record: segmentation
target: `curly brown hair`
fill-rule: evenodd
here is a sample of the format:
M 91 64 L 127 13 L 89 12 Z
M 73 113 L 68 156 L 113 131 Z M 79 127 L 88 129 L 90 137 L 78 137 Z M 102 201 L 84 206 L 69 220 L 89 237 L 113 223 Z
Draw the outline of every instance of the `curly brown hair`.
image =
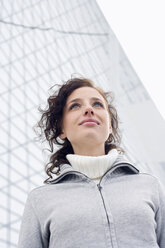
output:
M 97 90 L 103 97 L 107 103 L 108 109 L 111 119 L 112 132 L 109 136 L 105 143 L 105 154 L 107 154 L 110 150 L 116 148 L 121 154 L 125 151 L 119 146 L 121 140 L 120 133 L 118 125 L 119 120 L 118 115 L 116 109 L 112 104 L 113 96 L 112 92 L 103 92 L 101 88 L 94 86 L 94 83 L 90 79 L 84 78 L 72 78 L 67 81 L 61 85 L 56 84 L 50 88 L 52 89 L 57 86 L 57 90 L 47 99 L 48 106 L 45 110 L 38 108 L 42 115 L 40 121 L 38 122 L 36 127 L 40 129 L 40 133 L 38 133 L 40 138 L 44 137 L 48 142 L 50 147 L 50 151 L 52 154 L 49 161 L 45 166 L 45 170 L 48 176 L 48 178 L 43 182 L 47 183 L 52 177 L 52 173 L 58 175 L 60 171 L 60 165 L 65 163 L 70 164 L 66 157 L 67 154 L 73 154 L 74 152 L 70 141 L 66 138 L 63 140 L 60 139 L 59 136 L 62 132 L 61 126 L 62 128 L 63 113 L 66 102 L 69 95 L 76 89 L 83 87 L 91 87 Z M 54 153 L 55 149 L 54 145 L 60 148 Z

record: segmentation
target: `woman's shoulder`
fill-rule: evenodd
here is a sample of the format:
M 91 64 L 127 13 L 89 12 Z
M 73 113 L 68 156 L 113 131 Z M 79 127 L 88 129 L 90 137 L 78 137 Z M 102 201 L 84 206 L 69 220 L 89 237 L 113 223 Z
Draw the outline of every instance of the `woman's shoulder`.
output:
M 139 173 L 139 175 L 146 178 L 147 179 L 148 178 L 150 180 L 157 182 L 159 181 L 159 178 L 155 175 L 150 172 L 146 171 L 144 171 L 140 170 Z
M 157 191 L 158 192 L 165 192 L 165 183 L 159 178 L 155 175 L 151 173 L 147 172 L 139 172 L 139 175 L 143 181 L 146 186 L 149 185 L 152 189 Z
M 45 198 L 45 197 L 50 195 L 53 192 L 51 191 L 55 191 L 55 186 L 57 185 L 44 184 L 46 185 L 42 185 L 37 187 L 30 190 L 28 194 L 28 200 L 32 201 L 35 200 L 39 200 Z
M 156 183 L 156 184 L 160 183 L 160 178 L 159 178 L 154 174 L 151 173 L 153 172 L 144 171 L 140 170 L 139 172 L 139 176 L 143 177 L 145 179 Z

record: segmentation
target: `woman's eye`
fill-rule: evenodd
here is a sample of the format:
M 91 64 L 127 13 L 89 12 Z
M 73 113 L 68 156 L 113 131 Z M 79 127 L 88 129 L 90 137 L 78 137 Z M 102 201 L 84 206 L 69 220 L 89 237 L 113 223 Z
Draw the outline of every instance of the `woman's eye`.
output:
M 95 107 L 96 106 L 103 107 L 103 104 L 99 102 L 94 102 Z
M 76 103 L 74 104 L 72 104 L 69 109 L 72 110 L 70 109 L 76 108 L 80 106 L 80 104 Z

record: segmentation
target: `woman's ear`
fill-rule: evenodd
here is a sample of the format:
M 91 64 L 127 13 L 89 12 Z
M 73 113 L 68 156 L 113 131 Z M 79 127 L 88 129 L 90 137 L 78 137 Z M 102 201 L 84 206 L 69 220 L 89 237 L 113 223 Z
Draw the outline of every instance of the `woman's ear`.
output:
M 64 132 L 62 131 L 60 135 L 59 136 L 62 140 L 66 138 L 66 136 Z
M 109 131 L 111 135 L 112 132 L 112 126 L 110 126 Z

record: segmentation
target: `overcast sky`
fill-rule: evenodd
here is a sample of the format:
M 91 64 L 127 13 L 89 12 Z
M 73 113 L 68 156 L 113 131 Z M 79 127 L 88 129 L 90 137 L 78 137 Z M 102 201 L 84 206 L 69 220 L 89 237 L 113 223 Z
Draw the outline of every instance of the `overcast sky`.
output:
M 163 117 L 165 120 L 165 0 L 97 0 L 98 3 L 111 27 L 118 39 L 128 58 L 139 77 L 146 88 Z

